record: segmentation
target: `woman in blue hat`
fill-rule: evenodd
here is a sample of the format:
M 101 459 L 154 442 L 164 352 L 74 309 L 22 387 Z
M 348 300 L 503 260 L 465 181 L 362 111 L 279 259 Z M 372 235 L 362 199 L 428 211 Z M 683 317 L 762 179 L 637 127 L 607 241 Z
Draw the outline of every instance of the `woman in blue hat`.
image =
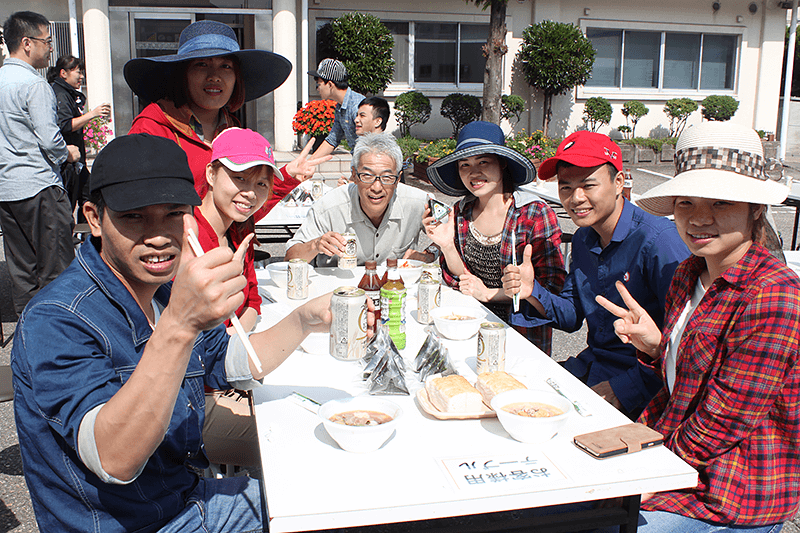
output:
M 441 223 L 429 215 L 424 219 L 427 235 L 443 251 L 440 259 L 444 281 L 479 300 L 506 322 L 511 308 L 511 299 L 503 294 L 501 278 L 504 267 L 513 263 L 514 254 L 521 263 L 519 251 L 532 244 L 532 260 L 537 281 L 549 289 L 559 292 L 565 279 L 564 265 L 560 249 L 561 233 L 554 211 L 536 195 L 519 187 L 534 180 L 537 172 L 529 160 L 514 150 L 506 147 L 504 135 L 499 125 L 477 120 L 465 126 L 459 134 L 456 150 L 427 168 L 427 172 L 432 184 L 446 195 L 464 197 L 453 206 L 453 213 Z M 546 353 L 550 353 L 552 333 L 550 327 L 543 325 L 518 330 Z
M 198 192 L 202 198 L 207 190 L 205 171 L 207 164 L 211 162 L 211 142 L 222 130 L 240 125 L 233 115 L 245 102 L 256 99 L 274 90 L 285 81 L 292 69 L 291 63 L 283 56 L 263 50 L 241 50 L 233 30 L 224 23 L 203 19 L 190 25 L 181 32 L 177 54 L 164 56 L 130 59 L 123 68 L 126 82 L 142 101 L 150 104 L 134 119 L 130 133 L 148 133 L 175 140 L 186 152 Z M 255 220 L 262 218 L 276 202 L 300 183 L 294 176 L 311 176 L 317 164 L 327 159 L 305 160 L 312 145 L 308 145 L 299 158 L 280 169 L 285 179 L 277 184 L 272 197 L 256 215 Z

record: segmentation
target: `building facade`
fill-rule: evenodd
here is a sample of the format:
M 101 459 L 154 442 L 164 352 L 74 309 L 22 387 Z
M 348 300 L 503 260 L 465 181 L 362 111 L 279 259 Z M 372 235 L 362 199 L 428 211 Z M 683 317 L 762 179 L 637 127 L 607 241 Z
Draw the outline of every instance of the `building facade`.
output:
M 443 0 L 433 3 L 410 0 L 374 0 L 369 3 L 345 0 L 5 0 L 6 13 L 21 9 L 37 10 L 55 22 L 68 22 L 71 2 L 83 27 L 89 106 L 112 101 L 117 134 L 125 133 L 141 105 L 125 84 L 121 69 L 129 58 L 176 52 L 179 32 L 191 22 L 208 18 L 228 23 L 236 30 L 242 47 L 272 50 L 285 56 L 295 65 L 291 77 L 275 93 L 248 104 L 241 113 L 243 123 L 270 138 L 279 150 L 290 150 L 296 142 L 290 121 L 299 104 L 315 97 L 313 80 L 305 73 L 323 59 L 316 32 L 327 22 L 354 9 L 378 16 L 394 34 L 395 76 L 384 95 L 390 102 L 404 91 L 415 89 L 430 97 L 434 108 L 427 124 L 414 126 L 414 136 L 434 138 L 450 135 L 451 124 L 438 113 L 442 99 L 454 91 L 482 96 L 483 57 L 480 51 L 488 33 L 489 13 L 463 0 Z M 637 125 L 638 136 L 665 136 L 670 121 L 662 111 L 666 99 L 685 96 L 698 101 L 711 94 L 728 94 L 741 102 L 732 121 L 768 132 L 776 132 L 787 11 L 778 0 L 728 0 L 716 3 L 679 0 L 664 3 L 617 0 L 591 0 L 581 3 L 564 0 L 509 0 L 507 11 L 507 46 L 502 76 L 504 92 L 523 96 L 528 108 L 516 128 L 541 129 L 543 96 L 528 86 L 513 62 L 526 26 L 547 19 L 575 24 L 588 36 L 598 51 L 592 79 L 583 87 L 554 98 L 550 134 L 562 137 L 583 126 L 583 110 L 586 99 L 600 95 L 611 101 L 614 112 L 611 123 L 600 131 L 617 136 L 616 127 L 626 123 L 620 109 L 627 100 L 641 100 L 651 111 Z M 689 119 L 689 124 L 701 121 L 699 110 Z

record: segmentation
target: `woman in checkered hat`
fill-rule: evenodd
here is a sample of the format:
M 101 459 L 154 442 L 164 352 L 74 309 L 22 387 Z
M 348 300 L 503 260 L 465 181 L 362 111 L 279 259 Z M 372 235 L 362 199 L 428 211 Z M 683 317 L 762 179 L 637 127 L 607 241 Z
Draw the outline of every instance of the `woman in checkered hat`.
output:
M 453 205 L 453 212 L 442 223 L 430 216 L 423 220 L 427 234 L 441 250 L 441 263 L 444 281 L 482 302 L 502 319 L 508 321 L 512 299 L 504 294 L 501 278 L 504 267 L 513 263 L 514 254 L 522 263 L 522 252 L 530 243 L 537 280 L 550 291 L 559 292 L 564 283 L 565 273 L 560 247 L 561 233 L 554 211 L 536 195 L 519 188 L 535 179 L 536 171 L 530 161 L 518 152 L 505 146 L 505 137 L 499 125 L 477 120 L 465 126 L 459 134 L 456 150 L 428 167 L 427 172 L 432 184 L 445 194 L 463 198 Z M 546 353 L 550 354 L 552 333 L 549 325 L 519 329 L 522 334 Z
M 753 130 L 728 123 L 710 122 L 691 127 L 680 136 L 676 148 L 676 177 L 642 195 L 638 202 L 643 209 L 659 215 L 673 215 L 679 232 L 693 255 L 677 268 L 666 300 L 667 314 L 662 332 L 619 282 L 617 286 L 628 308 L 620 308 L 598 295 L 597 301 L 620 318 L 615 322 L 616 335 L 640 349 L 640 362 L 660 372 L 665 384 L 638 419 L 664 435 L 665 445 L 699 472 L 696 488 L 644 495 L 638 531 L 652 533 L 707 531 L 779 531 L 783 523 L 795 515 L 800 497 L 800 339 L 800 279 L 761 244 L 767 205 L 782 203 L 789 189 L 767 176 L 760 138 Z

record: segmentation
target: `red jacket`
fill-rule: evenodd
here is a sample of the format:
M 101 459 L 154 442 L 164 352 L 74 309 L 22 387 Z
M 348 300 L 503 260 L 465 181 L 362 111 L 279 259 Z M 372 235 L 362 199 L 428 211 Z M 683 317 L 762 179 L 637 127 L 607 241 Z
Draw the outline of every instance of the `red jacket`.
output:
M 177 109 L 171 101 L 163 99 L 156 103 L 149 104 L 134 120 L 129 134 L 146 133 L 172 139 L 186 152 L 190 168 L 194 177 L 196 190 L 202 199 L 207 189 L 205 174 L 206 165 L 211 162 L 211 147 L 200 139 L 191 124 L 192 114 L 187 105 Z M 284 180 L 274 178 L 272 194 L 263 207 L 254 216 L 254 222 L 262 219 L 272 208 L 277 203 L 300 183 L 296 178 L 289 176 L 284 165 L 281 169 Z M 228 127 L 238 126 L 237 119 L 223 109 L 222 119 L 214 137 Z

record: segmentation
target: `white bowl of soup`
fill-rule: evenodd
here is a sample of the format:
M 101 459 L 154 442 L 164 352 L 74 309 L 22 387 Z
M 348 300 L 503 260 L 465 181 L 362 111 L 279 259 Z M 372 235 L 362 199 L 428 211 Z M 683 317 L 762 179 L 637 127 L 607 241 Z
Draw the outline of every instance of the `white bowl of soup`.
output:
M 419 281 L 423 267 L 425 263 L 419 260 L 405 259 L 398 259 L 398 263 L 397 270 L 405 286 L 407 287 L 416 283 Z
M 457 306 L 442 306 L 444 307 L 434 308 L 430 313 L 433 319 L 436 328 L 442 336 L 452 340 L 465 340 L 470 338 L 477 334 L 480 328 L 480 324 L 485 321 L 486 313 L 483 309 L 477 307 Z
M 394 433 L 397 426 L 397 420 L 402 416 L 403 412 L 401 408 L 393 402 L 380 397 L 368 396 L 360 396 L 351 398 L 330 401 L 320 406 L 318 413 L 327 432 L 343 450 L 358 453 L 367 453 L 380 449 Z
M 553 392 L 531 389 L 518 389 L 496 395 L 491 402 L 491 407 L 497 414 L 498 419 L 505 430 L 516 440 L 527 443 L 543 443 L 554 437 L 567 421 L 573 409 L 572 404 L 565 398 Z

